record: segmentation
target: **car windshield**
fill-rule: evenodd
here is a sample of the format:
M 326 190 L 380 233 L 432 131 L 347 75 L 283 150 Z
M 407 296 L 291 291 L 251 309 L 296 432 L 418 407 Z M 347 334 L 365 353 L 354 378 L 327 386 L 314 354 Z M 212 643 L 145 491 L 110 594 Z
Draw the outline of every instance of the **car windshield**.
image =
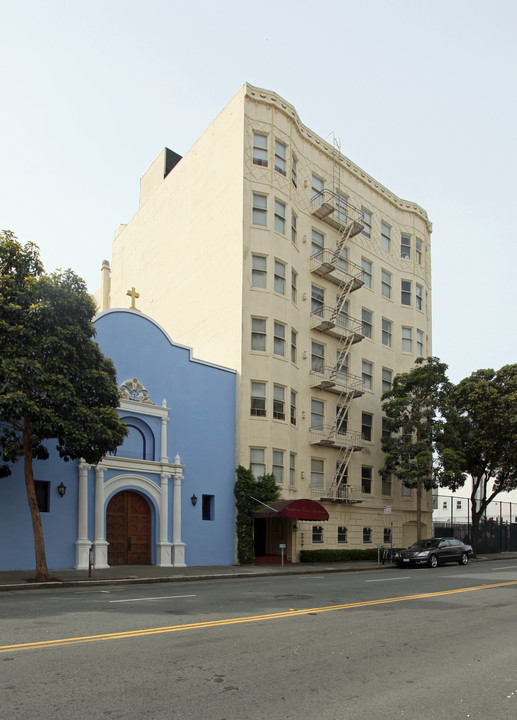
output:
M 431 539 L 426 539 L 418 541 L 413 544 L 410 549 L 413 550 L 423 550 L 431 548 L 436 548 L 439 544 L 439 540 L 433 538 Z

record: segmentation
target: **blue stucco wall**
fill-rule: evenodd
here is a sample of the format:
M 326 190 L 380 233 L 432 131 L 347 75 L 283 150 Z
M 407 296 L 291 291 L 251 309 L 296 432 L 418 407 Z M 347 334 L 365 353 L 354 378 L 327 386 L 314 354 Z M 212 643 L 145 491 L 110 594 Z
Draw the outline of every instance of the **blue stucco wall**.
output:
M 184 467 L 182 487 L 182 541 L 186 544 L 185 557 L 187 565 L 233 564 L 235 531 L 233 490 L 235 474 L 235 372 L 193 359 L 191 350 L 174 344 L 160 327 L 147 317 L 130 310 L 112 310 L 100 315 L 96 321 L 97 340 L 103 352 L 114 360 L 119 385 L 129 378 L 137 378 L 147 390 L 151 401 L 159 406 L 164 398 L 170 410 L 167 427 L 169 459 L 172 463 L 177 452 Z M 77 536 L 78 471 L 76 462 L 63 463 L 53 450 L 48 461 L 35 462 L 35 479 L 50 481 L 50 512 L 42 514 L 42 518 L 48 566 L 55 569 L 73 567 L 75 562 L 75 543 Z M 23 466 L 19 463 L 11 477 L 0 480 L 0 569 L 30 569 L 34 567 L 33 536 L 23 477 Z M 153 435 L 155 461 L 160 459 L 160 418 L 139 416 L 134 416 L 146 424 Z M 93 540 L 94 530 L 93 512 L 95 477 L 93 468 L 88 474 L 89 515 L 88 520 L 89 539 Z M 117 455 L 130 457 L 141 451 L 142 439 L 138 432 L 118 450 Z M 215 496 L 213 520 L 202 520 L 202 494 Z M 169 540 L 172 540 L 173 492 L 171 477 L 169 508 Z M 153 541 L 158 539 L 157 510 L 149 499 L 153 520 Z M 56 490 L 61 481 L 68 487 L 63 499 Z M 159 474 L 149 473 L 149 478 L 160 484 Z M 190 498 L 195 493 L 199 503 L 193 508 Z M 113 470 L 108 470 L 104 480 L 113 476 Z M 120 413 L 128 423 L 128 412 Z M 153 543 L 153 563 L 156 556 Z

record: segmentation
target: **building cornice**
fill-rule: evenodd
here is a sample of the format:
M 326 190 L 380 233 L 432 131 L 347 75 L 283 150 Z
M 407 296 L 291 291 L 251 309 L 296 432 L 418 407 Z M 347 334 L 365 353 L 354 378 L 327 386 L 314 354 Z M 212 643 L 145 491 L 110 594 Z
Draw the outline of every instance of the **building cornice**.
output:
M 398 209 L 418 215 L 426 224 L 429 232 L 432 232 L 432 224 L 425 210 L 417 204 L 407 200 L 401 199 L 341 153 L 327 141 L 323 139 L 302 123 L 294 106 L 272 91 L 256 87 L 246 82 L 244 87 L 246 96 L 252 100 L 277 109 L 294 122 L 301 136 L 328 156 L 331 161 L 339 162 L 343 168 L 353 174 L 368 187 L 372 189 Z

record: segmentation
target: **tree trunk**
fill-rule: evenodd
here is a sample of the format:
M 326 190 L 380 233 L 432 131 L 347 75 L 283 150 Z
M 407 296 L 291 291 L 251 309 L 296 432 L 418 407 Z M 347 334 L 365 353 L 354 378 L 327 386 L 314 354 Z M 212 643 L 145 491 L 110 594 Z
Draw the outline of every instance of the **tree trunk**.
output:
M 28 502 L 31 513 L 35 548 L 36 570 L 36 581 L 43 582 L 49 579 L 40 514 L 36 498 L 32 462 L 32 450 L 30 440 L 29 431 L 25 428 L 23 432 L 24 462 L 24 470 L 27 495 Z

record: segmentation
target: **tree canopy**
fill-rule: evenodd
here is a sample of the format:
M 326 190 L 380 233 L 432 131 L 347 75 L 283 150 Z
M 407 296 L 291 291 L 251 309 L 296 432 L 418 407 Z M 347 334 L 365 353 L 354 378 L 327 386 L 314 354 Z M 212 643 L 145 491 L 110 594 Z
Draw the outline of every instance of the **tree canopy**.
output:
M 23 247 L 11 231 L 2 231 L 0 235 L 0 344 L 2 351 L 0 362 L 0 477 L 10 476 L 14 464 L 23 457 L 25 479 L 35 538 L 36 562 L 36 579 L 48 578 L 41 524 L 34 488 L 32 460 L 49 458 L 48 446 L 51 440 L 64 460 L 83 458 L 87 463 L 96 463 L 108 452 L 115 451 L 127 432 L 116 411 L 119 401 L 115 370 L 112 361 L 104 356 L 94 339 L 95 331 L 92 321 L 95 314 L 95 306 L 84 282 L 70 270 L 46 275 L 40 260 L 38 248 L 30 242 Z
M 486 369 L 478 370 L 458 383 L 449 394 L 446 413 L 447 419 L 440 445 L 442 465 L 439 475 L 440 484 L 454 490 L 464 486 L 468 476 L 472 479 L 471 497 L 472 545 L 476 545 L 480 520 L 488 505 L 502 492 L 517 489 L 517 364 L 503 366 L 500 370 Z
M 396 375 L 391 389 L 383 394 L 383 410 L 386 416 L 381 445 L 385 455 L 384 466 L 380 472 L 383 477 L 393 475 L 399 478 L 408 487 L 417 487 L 417 538 L 421 538 L 421 496 L 422 486 L 429 489 L 436 485 L 439 468 L 435 461 L 438 440 L 441 434 L 443 422 L 443 409 L 452 386 L 446 375 L 447 365 L 434 356 L 426 358 L 417 358 L 415 365 L 409 372 Z

